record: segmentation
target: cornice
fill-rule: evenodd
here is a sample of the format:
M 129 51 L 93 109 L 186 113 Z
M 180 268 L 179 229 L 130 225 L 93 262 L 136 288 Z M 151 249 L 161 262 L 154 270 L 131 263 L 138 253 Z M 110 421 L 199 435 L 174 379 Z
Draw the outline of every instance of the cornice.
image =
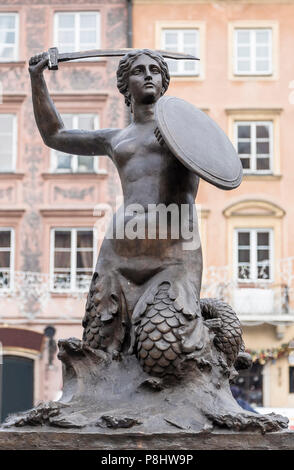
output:
M 106 178 L 108 176 L 108 172 L 105 170 L 100 170 L 99 172 L 83 173 L 42 173 L 41 175 L 44 180 L 54 180 L 58 181 L 63 180 L 76 181 L 82 181 L 84 180 L 89 181 Z
M 27 95 L 25 94 L 10 93 L 6 93 L 2 95 L 2 101 L 0 104 L 13 103 L 21 103 L 26 99 Z
M 15 172 L 1 173 L 0 171 L 0 181 L 5 180 L 20 180 L 24 178 L 25 174 L 23 173 L 18 172 L 14 173 Z
M 41 213 L 43 217 L 80 217 L 95 218 L 99 217 L 94 213 L 94 206 L 87 206 L 85 207 L 45 207 L 40 209 L 40 213 Z M 99 216 L 100 217 L 104 216 L 104 211 L 100 211 Z
M 281 114 L 283 110 L 283 108 L 271 107 L 263 108 L 261 107 L 257 108 L 253 108 L 247 107 L 245 108 L 239 107 L 237 108 L 226 108 L 225 110 L 226 114 L 230 115 L 242 113 L 247 114 Z
M 285 211 L 277 205 L 271 202 L 263 200 L 257 199 L 247 199 L 242 201 L 232 204 L 223 210 L 223 214 L 226 218 L 235 217 L 252 217 L 256 216 L 261 217 L 268 217 L 281 218 L 285 215 Z
M 62 93 L 54 92 L 50 94 L 51 98 L 55 101 L 60 102 L 64 102 L 68 103 L 72 101 L 73 99 L 74 103 L 81 102 L 89 101 L 100 102 L 105 102 L 107 99 L 109 95 L 107 92 L 100 92 L 98 93 L 93 91 L 89 91 L 86 93 L 76 93 L 78 92 L 70 93 Z
M 19 218 L 25 213 L 26 209 L 24 208 L 18 208 L 12 207 L 14 208 L 8 207 L 1 207 L 0 210 L 0 217 L 11 218 Z

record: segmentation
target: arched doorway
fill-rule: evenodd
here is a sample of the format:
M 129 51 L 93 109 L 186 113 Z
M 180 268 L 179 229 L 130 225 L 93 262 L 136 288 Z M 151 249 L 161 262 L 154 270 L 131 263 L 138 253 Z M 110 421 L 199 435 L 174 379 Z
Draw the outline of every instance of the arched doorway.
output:
M 4 355 L 3 358 L 2 372 L 1 409 L 1 422 L 3 422 L 9 414 L 29 409 L 33 407 L 34 399 L 34 360 L 26 357 L 10 355 Z

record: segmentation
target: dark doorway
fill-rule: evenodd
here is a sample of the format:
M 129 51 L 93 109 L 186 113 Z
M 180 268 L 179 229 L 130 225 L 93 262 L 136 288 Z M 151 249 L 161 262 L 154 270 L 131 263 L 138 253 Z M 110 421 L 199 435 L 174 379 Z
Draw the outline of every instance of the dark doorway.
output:
M 34 393 L 33 395 L 34 385 L 34 361 L 28 358 L 10 355 L 3 355 L 2 378 L 2 390 L 1 396 L 2 400 L 1 409 L 1 421 L 2 423 L 9 414 L 26 410 L 33 407 Z
M 258 362 L 254 362 L 252 366 L 249 370 L 241 370 L 238 377 L 233 381 L 239 388 L 241 392 L 242 398 L 244 400 L 252 406 L 255 407 L 263 407 L 263 365 L 259 364 Z

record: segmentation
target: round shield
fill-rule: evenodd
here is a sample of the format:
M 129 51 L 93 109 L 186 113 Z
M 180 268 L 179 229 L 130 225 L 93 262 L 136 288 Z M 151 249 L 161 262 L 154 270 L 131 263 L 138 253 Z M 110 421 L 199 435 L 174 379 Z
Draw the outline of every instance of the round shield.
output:
M 181 99 L 167 96 L 159 99 L 156 105 L 155 115 L 158 128 L 165 143 L 171 152 L 189 169 L 210 183 L 223 189 L 233 189 L 239 186 L 242 180 L 242 167 L 241 162 L 230 140 L 221 128 L 209 117 L 203 112 L 191 104 Z

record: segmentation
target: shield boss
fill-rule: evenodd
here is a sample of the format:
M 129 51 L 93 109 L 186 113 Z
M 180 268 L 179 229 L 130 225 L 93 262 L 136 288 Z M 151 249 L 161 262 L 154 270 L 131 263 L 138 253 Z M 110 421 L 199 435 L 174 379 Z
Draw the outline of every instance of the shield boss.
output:
M 167 96 L 159 99 L 156 105 L 155 115 L 158 128 L 165 143 L 171 152 L 189 169 L 194 172 L 202 178 L 212 184 L 223 189 L 233 189 L 239 186 L 242 180 L 242 168 L 241 161 L 237 154 L 235 149 L 227 136 L 221 128 L 209 117 L 203 112 L 191 104 L 181 99 Z

